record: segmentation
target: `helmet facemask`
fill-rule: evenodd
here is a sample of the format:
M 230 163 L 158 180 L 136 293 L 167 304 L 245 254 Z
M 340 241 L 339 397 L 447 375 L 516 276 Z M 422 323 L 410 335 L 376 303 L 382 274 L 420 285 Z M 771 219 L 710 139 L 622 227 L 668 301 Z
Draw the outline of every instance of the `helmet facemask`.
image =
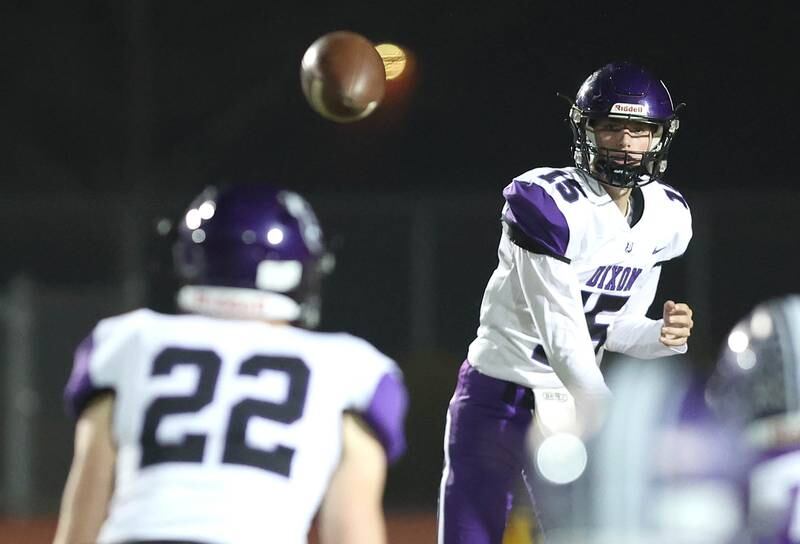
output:
M 603 183 L 620 188 L 630 188 L 643 185 L 661 179 L 667 167 L 667 156 L 669 148 L 680 124 L 676 117 L 663 121 L 655 119 L 632 116 L 606 115 L 590 115 L 573 105 L 570 110 L 569 120 L 573 135 L 573 152 L 575 164 L 579 169 L 596 178 Z M 638 121 L 653 126 L 653 132 L 648 150 L 643 152 L 632 152 L 601 147 L 596 141 L 593 122 L 602 118 L 618 119 L 622 121 Z
M 629 62 L 612 62 L 594 72 L 582 83 L 574 100 L 566 97 L 571 106 L 568 117 L 573 135 L 572 151 L 576 167 L 604 184 L 622 188 L 631 188 L 662 179 L 667 167 L 667 156 L 670 146 L 679 126 L 677 115 L 683 104 L 675 106 L 665 84 L 642 67 Z M 601 119 L 615 119 L 621 122 L 634 121 L 648 124 L 655 127 L 649 148 L 643 152 L 626 152 L 614 149 L 605 149 L 596 143 L 592 124 Z

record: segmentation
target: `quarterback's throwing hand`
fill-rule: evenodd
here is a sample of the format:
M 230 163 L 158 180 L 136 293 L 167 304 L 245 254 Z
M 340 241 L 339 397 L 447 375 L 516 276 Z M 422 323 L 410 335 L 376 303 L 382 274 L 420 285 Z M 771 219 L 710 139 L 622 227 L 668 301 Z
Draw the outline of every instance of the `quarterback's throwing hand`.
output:
M 670 347 L 681 346 L 687 343 L 693 324 L 692 316 L 694 311 L 685 303 L 676 303 L 669 299 L 664 305 L 663 312 L 663 324 L 660 335 L 660 342 L 665 345 Z

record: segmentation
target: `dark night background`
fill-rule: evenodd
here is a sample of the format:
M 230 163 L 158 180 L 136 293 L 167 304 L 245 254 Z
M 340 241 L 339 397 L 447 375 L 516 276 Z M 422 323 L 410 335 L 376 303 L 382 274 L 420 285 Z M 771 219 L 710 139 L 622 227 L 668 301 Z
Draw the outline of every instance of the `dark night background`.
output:
M 799 78 L 791 56 L 796 49 L 795 15 L 787 10 L 703 7 L 655 9 L 642 2 L 602 3 L 503 1 L 490 3 L 420 2 L 393 3 L 346 1 L 321 5 L 280 2 L 79 2 L 66 5 L 44 2 L 4 2 L 2 10 L 5 62 L 3 92 L 4 182 L 16 192 L 97 194 L 132 190 L 144 183 L 150 191 L 193 192 L 217 175 L 277 180 L 302 190 L 416 191 L 469 192 L 492 191 L 514 174 L 533 165 L 568 162 L 568 133 L 561 123 L 566 108 L 555 92 L 573 95 L 587 74 L 611 59 L 630 59 L 649 66 L 666 81 L 676 101 L 688 103 L 670 171 L 674 183 L 689 191 L 794 185 L 791 157 L 797 143 L 795 95 Z M 374 117 L 359 125 L 338 126 L 317 118 L 307 107 L 299 91 L 298 66 L 304 49 L 318 36 L 333 29 L 354 29 L 376 42 L 391 41 L 407 47 L 418 60 L 414 82 L 401 101 L 396 91 Z
M 798 132 L 797 7 L 787 2 L 780 8 L 641 2 L 612 3 L 507 1 L 485 2 L 203 2 L 142 0 L 78 2 L 4 2 L 0 8 L 2 54 L 0 242 L 5 249 L 1 276 L 6 308 L 12 308 L 12 285 L 26 277 L 35 309 L 30 385 L 37 401 L 29 416 L 35 422 L 32 497 L 4 492 L 7 511 L 51 512 L 57 503 L 69 459 L 71 424 L 60 412 L 59 398 L 74 346 L 98 318 L 141 304 L 168 305 L 163 270 L 154 264 L 165 252 L 153 226 L 160 217 L 173 217 L 207 184 L 223 180 L 257 180 L 289 186 L 309 196 L 336 251 L 339 267 L 328 283 L 323 328 L 363 335 L 396 358 L 406 371 L 414 403 L 409 422 L 410 455 L 395 468 L 386 500 L 404 508 L 434 509 L 445 404 L 477 322 L 478 307 L 486 279 L 495 265 L 502 189 L 513 176 L 535 166 L 570 164 L 567 105 L 555 92 L 573 95 L 587 75 L 610 60 L 629 59 L 648 66 L 666 82 L 675 101 L 686 103 L 666 180 L 686 194 L 695 216 L 695 242 L 683 261 L 666 267 L 656 305 L 672 296 L 695 306 L 697 326 L 693 348 L 698 366 L 706 368 L 729 327 L 760 299 L 796 290 L 797 176 Z M 340 126 L 320 118 L 307 106 L 299 88 L 299 62 L 306 47 L 323 33 L 342 28 L 360 32 L 376 43 L 395 42 L 413 54 L 413 68 L 406 77 L 389 85 L 386 100 L 369 119 Z M 13 336 L 8 326 L 3 341 L 7 353 Z M 13 463 L 6 453 L 6 488 Z

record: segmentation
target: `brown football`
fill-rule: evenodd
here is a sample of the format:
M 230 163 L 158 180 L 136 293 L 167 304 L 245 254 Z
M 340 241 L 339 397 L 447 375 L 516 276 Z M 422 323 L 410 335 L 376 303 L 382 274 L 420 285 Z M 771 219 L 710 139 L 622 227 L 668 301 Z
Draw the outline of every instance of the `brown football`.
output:
M 303 92 L 312 108 L 324 117 L 337 122 L 351 122 L 367 117 L 379 104 L 384 95 L 386 78 L 383 61 L 371 42 L 359 34 L 348 31 L 336 31 L 324 35 L 312 43 L 306 51 L 301 62 L 301 83 Z

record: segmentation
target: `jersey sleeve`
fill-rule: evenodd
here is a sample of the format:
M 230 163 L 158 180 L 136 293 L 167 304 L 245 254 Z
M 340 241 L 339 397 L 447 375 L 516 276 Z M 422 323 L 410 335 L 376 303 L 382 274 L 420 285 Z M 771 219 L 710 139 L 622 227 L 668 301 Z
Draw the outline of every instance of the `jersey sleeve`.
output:
M 544 255 L 568 262 L 570 257 L 568 253 L 571 235 L 570 227 L 566 215 L 559 206 L 557 196 L 550 193 L 536 176 L 525 176 L 525 178 L 515 178 L 503 191 L 506 203 L 504 207 L 502 219 L 508 226 L 508 235 L 515 244 L 533 253 Z
M 351 337 L 347 352 L 342 354 L 352 371 L 346 408 L 356 413 L 368 424 L 383 447 L 390 462 L 394 462 L 404 453 L 406 446 L 404 427 L 408 403 L 408 396 L 401 371 L 393 361 L 364 340 Z
M 680 257 L 684 254 L 692 237 L 692 218 L 689 204 L 682 194 L 672 187 L 663 183 L 658 184 L 663 191 L 664 203 L 664 224 L 671 229 L 670 238 L 666 240 L 663 247 L 653 249 L 659 256 L 658 264 Z
M 661 271 L 660 267 L 655 267 L 648 274 L 641 287 L 632 294 L 623 311 L 613 322 L 609 327 L 606 343 L 606 350 L 621 353 L 641 359 L 650 359 L 684 353 L 689 349 L 687 344 L 673 347 L 664 345 L 660 341 L 660 336 L 663 319 L 653 320 L 646 317 L 646 312 L 653 302 L 655 295 Z
M 75 352 L 72 372 L 65 388 L 64 399 L 67 412 L 77 419 L 92 399 L 102 393 L 116 390 L 117 377 L 127 361 L 132 357 L 144 313 L 138 311 L 100 321 L 86 338 L 80 343 Z
M 518 272 L 523 297 L 531 314 L 549 362 L 558 377 L 579 403 L 590 406 L 605 400 L 610 394 L 597 363 L 583 310 L 578 279 L 570 266 L 563 262 L 525 251 L 515 246 L 512 250 L 512 257 Z

